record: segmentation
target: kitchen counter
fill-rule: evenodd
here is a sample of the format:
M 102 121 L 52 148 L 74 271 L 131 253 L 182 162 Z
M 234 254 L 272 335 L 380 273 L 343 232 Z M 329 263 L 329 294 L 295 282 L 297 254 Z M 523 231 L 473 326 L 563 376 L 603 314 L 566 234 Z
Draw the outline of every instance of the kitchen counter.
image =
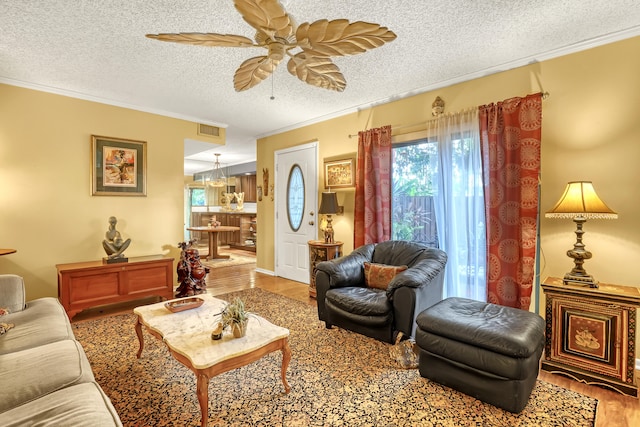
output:
M 226 210 L 220 206 L 198 206 L 192 207 L 192 213 L 225 213 L 248 214 L 257 214 L 257 203 L 245 203 L 243 210 L 239 211 L 235 210 L 235 205 L 231 204 L 232 210 Z

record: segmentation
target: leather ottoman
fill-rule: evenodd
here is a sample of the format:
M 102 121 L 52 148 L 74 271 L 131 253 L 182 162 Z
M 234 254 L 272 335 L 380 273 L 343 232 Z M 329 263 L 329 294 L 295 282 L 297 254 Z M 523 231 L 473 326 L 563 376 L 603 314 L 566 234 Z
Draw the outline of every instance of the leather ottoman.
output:
M 419 348 L 419 371 L 421 376 L 455 389 L 485 402 L 514 413 L 520 413 L 527 404 L 539 371 L 539 361 L 544 347 L 544 320 L 537 314 L 518 309 L 461 298 L 448 298 L 423 311 L 417 317 L 416 342 Z

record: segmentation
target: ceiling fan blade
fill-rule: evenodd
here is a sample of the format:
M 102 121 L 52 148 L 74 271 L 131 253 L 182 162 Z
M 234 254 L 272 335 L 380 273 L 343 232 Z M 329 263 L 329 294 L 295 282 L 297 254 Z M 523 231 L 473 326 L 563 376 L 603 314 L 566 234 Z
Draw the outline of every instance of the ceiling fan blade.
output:
M 272 74 L 279 62 L 267 56 L 261 56 L 257 57 L 251 58 L 243 62 L 234 75 L 234 87 L 236 91 L 240 92 L 251 88 L 255 86 Z
M 308 56 L 305 52 L 300 52 L 291 58 L 287 64 L 287 68 L 290 73 L 306 83 L 315 86 L 326 89 L 342 92 L 346 87 L 346 81 L 339 69 L 329 58 L 324 57 L 320 58 Z
M 287 39 L 294 34 L 293 22 L 278 0 L 234 0 L 235 7 L 241 14 L 247 23 L 273 40 L 277 37 L 283 39 Z
M 341 56 L 358 54 L 380 46 L 395 39 L 397 35 L 385 27 L 376 24 L 359 21 L 352 23 L 345 19 L 341 19 L 329 21 L 325 19 L 317 21 L 311 24 L 305 22 L 299 26 L 296 32 L 296 37 L 299 46 L 311 56 L 318 57 Z
M 196 45 L 219 47 L 250 47 L 255 46 L 254 42 L 250 39 L 244 36 L 224 34 L 208 33 L 164 33 L 160 34 L 147 34 L 146 37 L 157 40 L 176 43 Z

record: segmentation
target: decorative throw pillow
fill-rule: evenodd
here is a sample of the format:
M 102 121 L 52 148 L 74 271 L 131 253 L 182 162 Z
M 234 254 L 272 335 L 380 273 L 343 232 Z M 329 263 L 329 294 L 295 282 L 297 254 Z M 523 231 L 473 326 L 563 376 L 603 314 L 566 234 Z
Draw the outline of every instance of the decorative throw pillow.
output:
M 367 287 L 376 288 L 386 290 L 392 279 L 399 273 L 408 269 L 407 265 L 399 266 L 392 266 L 388 265 L 365 262 L 364 265 L 365 283 Z
M 5 334 L 8 330 L 14 327 L 14 324 L 8 323 L 0 323 L 0 336 Z
M 5 334 L 8 330 L 14 327 L 14 324 L 6 323 L 0 323 L 0 336 Z M 10 313 L 10 309 L 0 307 L 0 317 L 6 315 Z

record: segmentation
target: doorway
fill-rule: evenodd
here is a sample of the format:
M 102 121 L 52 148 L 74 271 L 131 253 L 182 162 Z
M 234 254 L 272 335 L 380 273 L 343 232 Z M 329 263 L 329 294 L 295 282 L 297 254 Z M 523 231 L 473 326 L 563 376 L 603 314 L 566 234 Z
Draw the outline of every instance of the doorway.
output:
M 318 175 L 317 171 L 318 159 L 318 142 L 313 142 L 286 149 L 275 151 L 275 194 L 274 198 L 275 214 L 275 275 L 281 277 L 308 284 L 310 281 L 308 245 L 308 240 L 315 240 L 317 236 L 317 209 Z

